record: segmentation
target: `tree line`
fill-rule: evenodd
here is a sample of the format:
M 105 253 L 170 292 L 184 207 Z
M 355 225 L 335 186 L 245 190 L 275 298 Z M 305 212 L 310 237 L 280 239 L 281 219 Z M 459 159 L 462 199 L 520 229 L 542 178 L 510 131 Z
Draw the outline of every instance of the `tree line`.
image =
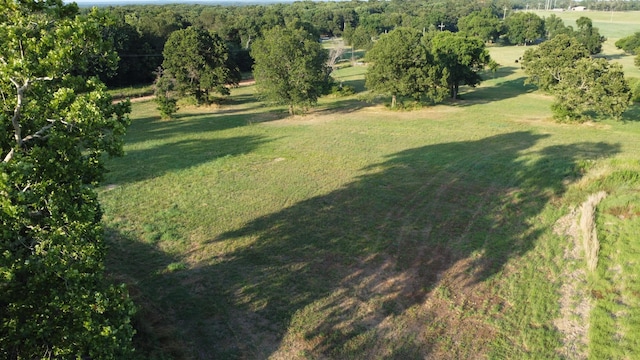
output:
M 420 30 L 448 30 L 452 32 L 464 31 L 471 32 L 485 40 L 504 40 L 514 44 L 532 43 L 544 37 L 543 20 L 531 18 L 533 14 L 524 17 L 518 10 L 537 8 L 539 2 L 498 0 L 488 1 L 473 0 L 421 1 L 416 0 L 398 1 L 373 1 L 325 2 L 302 2 L 239 6 L 171 5 L 153 5 L 110 7 L 103 9 L 111 19 L 104 35 L 113 44 L 120 58 L 118 72 L 100 73 L 102 80 L 111 86 L 125 86 L 153 82 L 155 72 L 162 63 L 164 45 L 172 32 L 192 26 L 214 33 L 226 42 L 232 59 L 241 71 L 249 72 L 253 63 L 249 50 L 252 43 L 271 28 L 297 21 L 310 24 L 321 37 L 343 37 L 358 48 L 368 46 L 368 39 L 375 38 L 398 27 L 408 27 Z M 620 4 L 630 9 L 637 5 L 638 1 L 606 2 L 606 4 Z M 590 2 L 587 6 L 595 7 L 604 2 Z M 557 6 L 567 8 L 569 4 L 558 1 Z

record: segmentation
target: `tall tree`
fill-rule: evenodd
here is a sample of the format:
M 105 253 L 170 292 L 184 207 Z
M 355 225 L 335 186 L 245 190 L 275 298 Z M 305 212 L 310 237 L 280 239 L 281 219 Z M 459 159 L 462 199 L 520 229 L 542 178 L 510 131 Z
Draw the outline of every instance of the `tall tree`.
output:
M 637 32 L 632 35 L 619 39 L 615 44 L 616 47 L 623 50 L 627 53 L 632 54 L 640 54 L 637 50 L 640 49 L 640 32 Z
M 588 50 L 573 37 L 564 34 L 560 34 L 550 40 L 543 43 L 537 48 L 528 49 L 523 56 L 522 65 L 526 74 L 528 75 L 527 83 L 533 83 L 543 90 L 550 91 L 563 77 L 563 73 L 572 68 L 577 61 L 589 56 Z
M 163 68 L 175 78 L 178 89 L 184 94 L 194 95 L 199 104 L 209 102 L 209 92 L 213 91 L 226 95 L 230 92 L 226 85 L 238 84 L 239 78 L 239 72 L 236 66 L 231 62 L 226 44 L 219 36 L 210 34 L 206 30 L 194 27 L 190 27 L 175 32 L 170 35 L 163 52 L 164 57 Z
M 527 82 L 535 84 L 554 95 L 555 101 L 552 107 L 554 117 L 560 120 L 580 121 L 588 118 L 588 112 L 619 118 L 628 107 L 631 95 L 621 67 L 617 64 L 610 64 L 604 59 L 593 59 L 589 56 L 589 52 L 576 38 L 562 34 L 542 44 L 536 49 L 530 49 L 525 52 L 522 63 L 525 72 L 528 76 Z
M 624 77 L 624 73 L 620 64 L 615 63 L 611 64 L 605 59 L 594 59 L 587 57 L 577 61 L 573 67 L 567 69 L 553 91 L 555 98 L 552 108 L 555 118 L 561 121 L 567 120 L 572 121 L 581 121 L 589 119 L 589 111 L 601 115 L 619 119 L 629 106 L 631 99 L 631 92 L 629 86 Z
M 491 60 L 490 56 L 485 47 L 484 43 L 480 38 L 467 36 L 463 34 L 445 31 L 435 33 L 430 38 L 430 49 L 437 62 L 443 67 L 451 98 L 457 99 L 459 91 L 459 86 L 464 84 L 473 87 L 479 84 L 482 80 L 479 72 L 487 67 L 495 68 L 497 64 Z
M 133 331 L 130 320 L 134 310 L 125 289 L 108 284 L 104 275 L 105 249 L 100 221 L 101 212 L 94 188 L 103 173 L 103 154 L 119 155 L 122 149 L 122 137 L 127 124 L 128 103 L 114 104 L 100 81 L 71 75 L 84 73 L 100 59 L 102 67 L 114 67 L 118 59 L 102 39 L 104 16 L 95 10 L 81 17 L 76 5 L 64 5 L 61 0 L 33 1 L 11 0 L 0 3 L 0 92 L 2 96 L 0 122 L 3 126 L 0 135 L 0 284 L 0 357 L 6 359 L 68 358 L 118 359 L 130 356 Z
M 552 13 L 549 17 L 544 19 L 544 26 L 546 34 L 546 38 L 550 40 L 551 39 L 560 34 L 569 35 L 573 33 L 573 28 L 565 26 L 564 21 L 559 17 Z
M 446 95 L 447 89 L 446 74 L 442 74 L 441 68 L 431 54 L 422 38 L 422 33 L 414 29 L 400 27 L 381 37 L 367 54 L 367 60 L 370 64 L 366 76 L 366 87 L 374 92 L 391 96 L 392 100 L 391 107 L 395 108 L 398 96 L 410 96 L 418 100 L 424 97 L 433 102 L 442 101 Z
M 578 29 L 575 34 L 578 41 L 584 45 L 590 53 L 592 55 L 599 54 L 602 50 L 602 45 L 606 39 L 605 37 L 599 34 L 598 28 L 593 27 L 591 19 L 586 17 L 581 17 L 576 20 L 576 22 Z
M 460 18 L 458 22 L 458 27 L 459 31 L 468 35 L 478 37 L 486 42 L 493 42 L 502 33 L 502 24 L 496 15 L 492 12 L 490 8 L 486 8 L 482 10 L 474 12 L 466 16 Z
M 296 106 L 304 108 L 316 104 L 319 97 L 327 91 L 330 80 L 329 76 L 330 70 L 326 65 L 328 54 L 319 42 L 319 39 L 297 24 L 291 24 L 286 27 L 277 26 L 264 32 L 263 38 L 257 40 L 250 51 L 255 61 L 254 68 L 254 75 L 260 95 L 269 102 L 288 105 L 290 114 L 294 114 Z
M 544 22 L 540 17 L 533 13 L 529 12 L 516 12 L 509 16 L 505 19 L 506 33 L 507 38 L 512 44 L 525 45 L 530 44 L 544 36 Z

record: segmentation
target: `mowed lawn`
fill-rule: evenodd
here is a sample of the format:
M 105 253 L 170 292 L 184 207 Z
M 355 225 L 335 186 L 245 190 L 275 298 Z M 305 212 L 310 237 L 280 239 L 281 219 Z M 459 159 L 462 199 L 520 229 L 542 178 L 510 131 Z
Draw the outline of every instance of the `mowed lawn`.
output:
M 255 99 L 254 86 L 237 88 L 219 107 L 181 109 L 174 120 L 160 120 L 153 102 L 134 104 L 124 157 L 108 161 L 110 171 L 100 191 L 109 246 L 108 270 L 117 280 L 126 282 L 140 309 L 136 320 L 140 358 L 233 359 L 336 359 L 587 358 L 637 358 L 640 354 L 640 286 L 637 282 L 639 247 L 634 241 L 640 227 L 640 121 L 640 107 L 632 107 L 622 122 L 605 119 L 585 124 L 557 124 L 550 119 L 551 98 L 524 84 L 524 76 L 517 62 L 525 47 L 491 48 L 491 53 L 502 66 L 477 89 L 466 89 L 459 101 L 411 111 L 390 111 L 382 102 L 363 102 L 361 93 L 345 98 L 325 98 L 307 115 L 287 117 L 285 108 L 266 106 Z M 573 210 L 600 189 L 610 194 L 599 206 L 596 220 L 602 242 L 597 270 L 588 272 L 579 240 L 568 231 L 579 216 Z M 341 69 L 335 77 L 362 90 L 364 66 Z

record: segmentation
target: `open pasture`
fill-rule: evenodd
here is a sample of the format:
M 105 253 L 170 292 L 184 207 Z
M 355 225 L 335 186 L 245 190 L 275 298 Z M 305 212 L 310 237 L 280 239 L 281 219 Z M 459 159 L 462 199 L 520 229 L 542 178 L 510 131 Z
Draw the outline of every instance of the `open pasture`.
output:
M 160 120 L 153 102 L 135 104 L 124 157 L 109 161 L 110 171 L 100 192 L 110 248 L 109 269 L 113 276 L 128 283 L 135 299 L 142 307 L 137 319 L 139 352 L 145 358 L 232 359 L 308 359 L 527 358 L 638 357 L 638 285 L 632 280 L 638 269 L 633 235 L 639 228 L 640 155 L 640 108 L 632 108 L 621 123 L 606 119 L 582 125 L 557 124 L 550 120 L 551 98 L 524 84 L 524 77 L 516 61 L 525 47 L 491 48 L 501 68 L 476 89 L 465 89 L 462 100 L 412 111 L 390 111 L 380 103 L 363 102 L 360 94 L 344 98 L 325 98 L 306 116 L 285 117 L 286 109 L 266 106 L 256 99 L 253 85 L 236 89 L 218 108 L 182 108 L 174 120 Z M 596 273 L 587 274 L 578 245 L 562 228 L 560 219 L 571 220 L 572 210 L 598 189 L 609 192 L 596 222 L 608 232 L 601 247 L 602 260 Z M 362 90 L 364 66 L 341 69 L 336 77 Z

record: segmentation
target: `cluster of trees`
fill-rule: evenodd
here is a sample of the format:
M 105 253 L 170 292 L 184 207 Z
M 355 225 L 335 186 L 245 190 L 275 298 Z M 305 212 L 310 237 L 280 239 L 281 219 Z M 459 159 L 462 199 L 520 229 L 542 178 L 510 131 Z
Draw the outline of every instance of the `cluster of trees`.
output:
M 366 87 L 375 92 L 392 96 L 392 107 L 395 107 L 397 96 L 410 96 L 417 100 L 427 101 L 433 103 L 441 102 L 447 95 L 454 99 L 458 97 L 459 85 L 476 86 L 482 80 L 478 72 L 488 66 L 497 66 L 490 58 L 483 41 L 476 37 L 469 37 L 460 33 L 452 33 L 447 31 L 423 33 L 413 29 L 400 27 L 381 37 L 367 54 L 367 59 L 370 63 L 366 76 Z
M 81 16 L 76 5 L 64 5 L 61 0 L 34 1 L 10 0 L 0 3 L 0 92 L 2 96 L 0 120 L 3 130 L 0 135 L 0 357 L 4 359 L 66 358 L 116 359 L 129 357 L 133 350 L 131 343 L 134 331 L 131 323 L 134 307 L 123 287 L 113 285 L 104 274 L 105 249 L 100 208 L 94 188 L 102 176 L 104 154 L 117 155 L 122 152 L 122 137 L 128 124 L 129 103 L 114 104 L 99 79 L 87 77 L 96 68 L 114 70 L 117 58 L 107 42 L 103 41 L 106 17 L 96 10 Z
M 554 95 L 555 99 L 552 109 L 555 118 L 561 121 L 582 121 L 588 119 L 591 113 L 619 118 L 629 106 L 631 98 L 629 86 L 625 79 L 621 65 L 614 63 L 609 63 L 606 59 L 590 57 L 590 50 L 575 37 L 564 34 L 559 34 L 552 39 L 542 44 L 537 48 L 527 50 L 523 56 L 522 63 L 525 73 L 529 76 L 527 81 L 536 85 L 541 89 Z
M 200 24 L 170 31 L 166 42 L 162 46 L 163 62 L 157 70 L 157 99 L 161 112 L 168 117 L 177 110 L 175 94 L 193 96 L 198 104 L 208 103 L 210 93 L 228 94 L 228 87 L 238 83 L 240 70 L 233 50 L 244 46 L 253 64 L 252 69 L 260 92 L 265 100 L 288 105 L 290 113 L 295 113 L 295 107 L 305 108 L 314 104 L 321 95 L 327 93 L 332 83 L 330 76 L 331 67 L 327 65 L 328 54 L 318 42 L 324 31 L 336 34 L 341 32 L 347 43 L 354 48 L 368 49 L 367 59 L 371 64 L 366 79 L 366 86 L 374 92 L 392 96 L 392 106 L 396 105 L 397 97 L 409 97 L 431 103 L 441 102 L 446 96 L 457 99 L 460 85 L 476 86 L 481 80 L 479 72 L 488 66 L 495 66 L 485 48 L 485 43 L 503 39 L 513 44 L 529 44 L 547 39 L 570 38 L 586 50 L 587 56 L 599 53 L 605 40 L 589 18 L 581 17 L 576 21 L 577 29 L 564 25 L 563 21 L 554 15 L 544 19 L 531 12 L 515 12 L 500 21 L 495 5 L 474 10 L 477 3 L 468 3 L 464 6 L 454 0 L 445 4 L 457 5 L 459 18 L 454 18 L 458 32 L 443 31 L 447 26 L 441 21 L 438 32 L 431 23 L 429 29 L 397 26 L 409 17 L 395 17 L 394 30 L 371 24 L 371 9 L 410 8 L 409 14 L 416 13 L 416 9 L 434 7 L 434 3 L 428 2 L 421 7 L 412 2 L 402 4 L 369 2 L 361 7 L 330 5 L 317 6 L 312 3 L 298 3 L 268 7 L 257 6 L 245 8 L 246 12 L 259 11 L 264 15 L 259 26 L 254 19 L 250 30 L 223 26 L 224 21 L 216 22 L 210 19 L 226 18 L 220 7 L 191 14 L 190 18 L 163 13 L 165 18 L 174 19 L 175 28 L 192 22 Z M 569 105 L 568 96 L 558 97 L 558 104 L 553 106 L 558 117 L 573 118 L 583 117 L 586 111 Z M 320 22 L 320 30 L 312 23 L 296 19 L 288 20 L 287 16 L 293 16 L 302 10 L 306 17 L 318 23 L 317 13 L 325 14 L 324 20 L 338 16 L 344 26 L 340 29 L 331 27 L 327 21 Z M 545 76 L 531 73 L 531 80 L 547 91 L 554 91 L 557 95 L 568 79 L 552 86 L 537 80 Z M 527 72 L 539 64 L 532 60 L 533 51 L 528 51 L 525 60 Z M 170 22 L 161 22 L 155 29 L 171 29 Z M 614 68 L 602 64 L 603 72 L 615 73 Z M 128 16 L 130 22 L 147 23 L 139 18 Z M 213 32 L 213 27 L 225 35 Z M 616 109 L 612 115 L 620 116 Z M 569 86 L 565 93 L 572 92 Z M 235 42 L 228 40 L 235 37 Z
M 251 45 L 267 31 L 273 28 L 296 22 L 308 24 L 321 36 L 342 36 L 353 48 L 369 49 L 373 39 L 398 27 L 408 27 L 421 30 L 447 30 L 477 36 L 486 41 L 505 41 L 515 44 L 529 44 L 545 38 L 558 22 L 558 18 L 543 19 L 533 13 L 512 10 L 534 8 L 539 4 L 525 1 L 468 1 L 464 0 L 432 1 L 402 1 L 302 2 L 239 6 L 171 5 L 159 6 L 127 6 L 106 8 L 110 18 L 110 24 L 105 28 L 103 36 L 113 44 L 120 58 L 117 73 L 103 72 L 98 75 L 109 85 L 123 86 L 151 82 L 157 69 L 163 62 L 163 52 L 165 44 L 173 32 L 191 27 L 203 29 L 221 38 L 226 44 L 231 59 L 241 71 L 250 71 L 254 60 L 250 55 Z M 588 34 L 593 29 L 586 24 L 577 30 L 598 41 L 596 34 Z
M 634 62 L 636 66 L 640 67 L 640 32 L 637 32 L 632 35 L 618 40 L 615 44 L 616 47 L 625 51 L 626 53 L 636 55 Z

